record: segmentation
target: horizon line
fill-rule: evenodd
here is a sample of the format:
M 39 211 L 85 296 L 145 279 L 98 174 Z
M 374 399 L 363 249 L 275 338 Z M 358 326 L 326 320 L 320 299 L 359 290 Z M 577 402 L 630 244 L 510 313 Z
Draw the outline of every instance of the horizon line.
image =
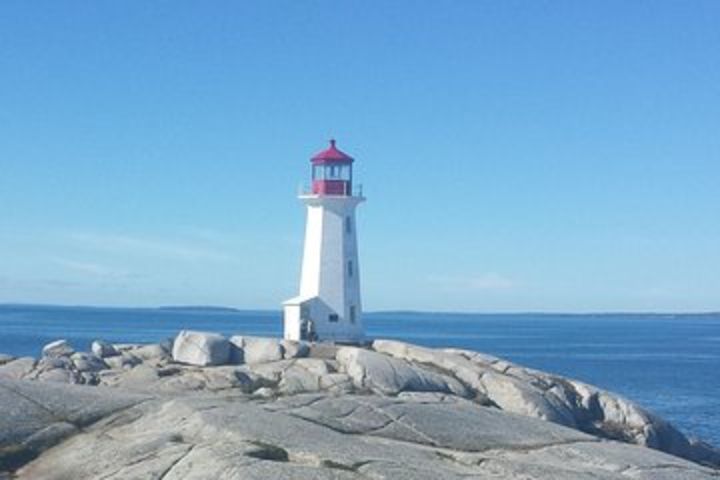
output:
M 597 315 L 601 316 L 618 315 L 720 315 L 720 310 L 676 311 L 637 311 L 619 310 L 575 311 L 541 310 L 493 311 L 429 310 L 405 309 L 400 308 L 396 309 L 383 309 L 363 311 L 364 314 L 448 314 L 465 315 L 579 315 Z M 282 313 L 282 308 L 275 309 L 263 308 L 242 308 L 219 305 L 203 305 L 199 304 L 177 305 L 138 306 L 120 305 L 93 305 L 71 304 L 37 303 L 11 302 L 0 302 L 0 308 L 7 307 L 73 308 L 84 309 L 171 310 L 193 309 L 198 310 L 224 310 L 240 312 L 271 312 Z

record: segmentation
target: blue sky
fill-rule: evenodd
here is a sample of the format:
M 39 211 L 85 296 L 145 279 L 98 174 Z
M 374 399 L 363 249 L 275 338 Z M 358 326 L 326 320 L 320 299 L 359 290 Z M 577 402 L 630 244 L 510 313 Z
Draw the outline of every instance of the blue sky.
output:
M 0 301 L 106 305 L 214 304 L 250 308 L 274 308 L 297 291 L 305 214 L 295 196 L 299 184 L 308 180 L 310 155 L 323 148 L 330 137 L 357 159 L 356 172 L 368 198 L 358 214 L 365 309 L 485 311 L 691 311 L 720 309 L 720 28 L 720 3 L 713 1 L 523 1 L 352 2 L 24 1 L 0 2 Z

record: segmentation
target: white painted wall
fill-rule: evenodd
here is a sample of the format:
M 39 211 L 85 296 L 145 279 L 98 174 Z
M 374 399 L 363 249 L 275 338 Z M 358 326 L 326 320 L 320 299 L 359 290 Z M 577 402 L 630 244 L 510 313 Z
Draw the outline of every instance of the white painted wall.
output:
M 300 288 L 300 294 L 294 303 L 305 303 L 308 307 L 319 339 L 346 342 L 360 342 L 364 337 L 360 289 L 360 275 L 355 216 L 355 211 L 358 204 L 364 201 L 363 197 L 328 196 L 322 195 L 303 195 L 299 198 L 307 205 L 307 216 Z M 285 337 L 292 339 L 299 330 L 300 319 L 299 306 L 296 310 L 290 300 L 285 307 Z M 338 322 L 330 322 L 328 317 L 332 314 L 338 315 Z M 356 311 L 354 324 L 351 320 L 351 307 Z M 346 228 L 346 218 L 350 218 L 350 232 Z M 349 271 L 349 262 L 352 262 L 352 276 Z

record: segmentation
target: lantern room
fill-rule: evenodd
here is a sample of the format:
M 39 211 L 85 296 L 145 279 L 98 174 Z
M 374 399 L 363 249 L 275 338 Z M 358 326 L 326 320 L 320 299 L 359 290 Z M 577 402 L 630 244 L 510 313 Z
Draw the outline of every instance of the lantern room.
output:
M 354 159 L 337 148 L 335 140 L 330 140 L 330 147 L 312 157 L 312 194 L 321 195 L 352 196 L 352 164 Z

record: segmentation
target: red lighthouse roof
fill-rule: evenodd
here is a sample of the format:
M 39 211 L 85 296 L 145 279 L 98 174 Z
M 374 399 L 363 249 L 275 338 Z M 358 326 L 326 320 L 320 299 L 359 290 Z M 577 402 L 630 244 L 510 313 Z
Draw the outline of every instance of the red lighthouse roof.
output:
M 354 159 L 345 153 L 341 151 L 336 147 L 336 143 L 334 139 L 331 139 L 329 148 L 320 152 L 313 156 L 311 160 L 313 164 L 334 163 L 350 163 L 354 161 Z

